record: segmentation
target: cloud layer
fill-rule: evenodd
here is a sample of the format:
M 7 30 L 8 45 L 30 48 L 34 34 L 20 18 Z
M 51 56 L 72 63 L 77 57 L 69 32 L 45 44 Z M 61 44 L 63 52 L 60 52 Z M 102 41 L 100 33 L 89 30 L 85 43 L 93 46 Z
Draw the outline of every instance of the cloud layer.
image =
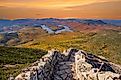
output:
M 114 0 L 82 0 L 1 0 L 0 3 L 0 18 L 32 18 L 54 17 L 61 18 L 75 17 L 78 18 L 106 18 L 117 19 L 121 19 L 121 9 L 120 11 L 121 4 L 121 0 L 114 1 Z

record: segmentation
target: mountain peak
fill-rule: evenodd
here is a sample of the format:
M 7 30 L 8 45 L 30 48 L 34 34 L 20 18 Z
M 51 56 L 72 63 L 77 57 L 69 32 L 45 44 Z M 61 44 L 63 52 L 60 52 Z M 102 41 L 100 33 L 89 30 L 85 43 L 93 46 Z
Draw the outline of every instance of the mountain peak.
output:
M 62 53 L 56 50 L 49 51 L 48 53 L 39 60 L 30 65 L 30 67 L 23 69 L 22 73 L 21 73 L 14 79 L 17 80 L 24 80 L 22 79 L 31 80 L 40 80 L 38 79 L 45 80 L 86 80 L 84 79 L 89 80 L 120 80 L 121 78 L 121 67 L 118 66 L 109 62 L 108 61 L 97 56 L 92 54 L 86 53 L 85 51 L 81 50 L 74 49 L 70 49 L 68 50 L 67 50 Z

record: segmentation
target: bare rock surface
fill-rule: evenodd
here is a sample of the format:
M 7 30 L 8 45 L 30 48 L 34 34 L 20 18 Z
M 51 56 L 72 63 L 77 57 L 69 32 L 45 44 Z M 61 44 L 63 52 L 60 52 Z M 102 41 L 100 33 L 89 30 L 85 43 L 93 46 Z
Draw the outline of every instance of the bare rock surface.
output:
M 27 68 L 22 70 L 22 71 L 16 78 L 15 76 L 15 80 L 121 80 L 121 66 L 117 65 L 113 63 L 109 62 L 103 58 L 96 56 L 92 54 L 86 53 L 85 51 L 81 50 L 74 49 L 70 49 L 66 51 L 65 51 L 62 53 L 56 50 L 48 51 L 48 53 L 39 60 L 30 65 L 31 66 Z

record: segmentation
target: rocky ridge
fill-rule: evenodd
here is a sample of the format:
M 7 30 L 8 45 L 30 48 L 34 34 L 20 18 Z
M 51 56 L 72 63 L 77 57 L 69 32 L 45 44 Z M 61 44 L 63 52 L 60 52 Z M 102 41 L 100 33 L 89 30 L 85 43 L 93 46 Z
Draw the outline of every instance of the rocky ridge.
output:
M 74 49 L 71 49 L 67 50 L 62 53 L 58 52 L 60 51 L 54 50 L 48 51 L 48 53 L 39 60 L 38 60 L 32 64 L 27 68 L 22 70 L 22 71 L 15 79 L 11 77 L 10 76 L 10 80 L 121 80 L 121 68 L 120 66 L 113 63 L 109 62 L 104 58 L 99 57 L 92 54 L 86 53 L 85 51 L 81 50 Z

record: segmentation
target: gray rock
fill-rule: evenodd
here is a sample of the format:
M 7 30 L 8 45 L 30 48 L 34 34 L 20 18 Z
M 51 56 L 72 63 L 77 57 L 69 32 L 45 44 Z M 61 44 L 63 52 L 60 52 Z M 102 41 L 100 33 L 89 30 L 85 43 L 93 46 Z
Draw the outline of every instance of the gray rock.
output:
M 120 66 L 113 63 L 107 61 L 105 58 L 96 56 L 92 54 L 89 54 L 83 51 L 83 50 L 70 49 L 64 52 L 65 53 L 61 53 L 58 51 L 54 50 L 47 52 L 49 53 L 45 55 L 39 60 L 38 60 L 32 64 L 27 68 L 22 70 L 22 74 L 21 72 L 15 79 L 16 80 L 115 80 L 121 80 L 121 68 Z M 10 77 L 9 80 L 13 80 L 13 77 Z

